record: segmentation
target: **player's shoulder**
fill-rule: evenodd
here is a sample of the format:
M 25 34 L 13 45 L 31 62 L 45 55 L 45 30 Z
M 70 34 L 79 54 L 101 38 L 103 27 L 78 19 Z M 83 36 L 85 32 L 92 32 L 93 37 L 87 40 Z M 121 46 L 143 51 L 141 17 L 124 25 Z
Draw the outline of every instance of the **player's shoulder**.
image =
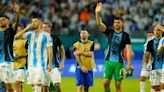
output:
M 72 45 L 75 47 L 79 44 L 80 44 L 81 41 L 77 41 Z
M 93 44 L 94 42 L 95 41 L 89 40 L 88 39 L 88 43 Z
M 30 31 L 25 32 L 25 34 L 34 34 L 34 31 L 32 30 L 28 30 Z
M 50 34 L 48 32 L 42 31 L 41 30 L 41 34 L 46 37 L 50 37 Z
M 124 31 L 123 30 L 123 34 L 126 36 L 129 36 L 129 33 L 128 33 Z
M 159 40 L 164 41 L 164 37 L 163 37 Z
M 77 44 L 81 43 L 81 41 L 77 41 L 73 44 Z
M 49 35 L 49 33 L 44 31 L 41 31 L 41 33 L 45 35 Z
M 153 41 L 156 39 L 154 38 L 152 39 L 150 39 L 147 43 L 147 45 L 153 43 Z

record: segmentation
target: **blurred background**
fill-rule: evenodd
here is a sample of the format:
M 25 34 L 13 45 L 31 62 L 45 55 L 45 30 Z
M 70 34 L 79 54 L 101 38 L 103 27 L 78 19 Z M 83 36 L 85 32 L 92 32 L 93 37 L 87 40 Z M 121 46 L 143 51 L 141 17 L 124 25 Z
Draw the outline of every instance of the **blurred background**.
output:
M 164 24 L 164 0 L 0 0 L 0 14 L 6 14 L 10 19 L 12 24 L 14 20 L 14 13 L 10 7 L 12 3 L 16 2 L 20 5 L 21 9 L 20 20 L 20 24 L 25 27 L 30 22 L 33 17 L 37 16 L 41 17 L 43 21 L 50 22 L 53 24 L 53 29 L 60 37 L 65 48 L 67 58 L 65 63 L 65 69 L 63 72 L 63 76 L 74 76 L 75 68 L 75 59 L 72 53 L 73 49 L 72 47 L 73 43 L 79 40 L 79 30 L 84 27 L 87 28 L 90 34 L 90 39 L 95 41 L 95 61 L 97 65 L 95 69 L 94 69 L 96 77 L 102 77 L 104 58 L 104 52 L 107 46 L 107 40 L 105 36 L 100 31 L 96 23 L 94 11 L 97 2 L 100 1 L 104 3 L 104 8 L 102 14 L 102 18 L 104 22 L 107 26 L 111 26 L 113 24 L 113 20 L 115 15 L 120 16 L 124 19 L 124 30 L 131 35 L 132 46 L 135 56 L 132 62 L 135 70 L 133 77 L 138 78 L 140 74 L 141 65 L 141 61 L 143 53 L 143 45 L 146 40 L 146 34 L 148 31 L 152 31 L 152 24 L 159 23 Z

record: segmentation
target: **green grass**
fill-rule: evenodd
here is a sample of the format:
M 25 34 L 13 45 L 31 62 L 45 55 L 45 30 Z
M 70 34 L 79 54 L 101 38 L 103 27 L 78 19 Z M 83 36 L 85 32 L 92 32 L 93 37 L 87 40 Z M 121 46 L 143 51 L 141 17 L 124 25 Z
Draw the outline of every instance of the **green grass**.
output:
M 122 81 L 122 86 L 123 92 L 139 92 L 139 89 L 140 83 L 139 79 L 126 79 Z M 63 92 L 76 92 L 76 85 L 75 85 L 76 83 L 75 78 L 71 77 L 63 77 L 62 80 L 62 85 L 61 83 L 62 91 Z M 95 78 L 94 85 L 94 86 L 90 88 L 90 92 L 103 92 L 103 78 Z M 23 86 L 25 87 L 24 92 L 32 92 L 31 87 L 32 86 L 27 85 Z M 111 92 L 116 92 L 115 89 L 114 80 L 112 80 L 111 85 Z M 150 84 L 147 79 L 147 85 L 146 92 L 150 92 Z

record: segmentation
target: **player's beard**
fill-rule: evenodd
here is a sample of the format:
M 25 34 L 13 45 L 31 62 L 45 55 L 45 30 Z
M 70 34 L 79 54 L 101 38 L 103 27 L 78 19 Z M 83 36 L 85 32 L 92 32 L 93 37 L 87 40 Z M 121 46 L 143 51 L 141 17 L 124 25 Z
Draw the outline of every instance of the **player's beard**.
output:
M 122 28 L 120 27 L 115 27 L 115 30 L 120 30 Z
M 33 27 L 34 30 L 39 28 L 40 27 L 34 26 Z
M 82 37 L 82 40 L 87 40 L 87 37 Z
M 2 24 L 0 27 L 3 28 L 4 28 L 8 25 L 5 24 Z

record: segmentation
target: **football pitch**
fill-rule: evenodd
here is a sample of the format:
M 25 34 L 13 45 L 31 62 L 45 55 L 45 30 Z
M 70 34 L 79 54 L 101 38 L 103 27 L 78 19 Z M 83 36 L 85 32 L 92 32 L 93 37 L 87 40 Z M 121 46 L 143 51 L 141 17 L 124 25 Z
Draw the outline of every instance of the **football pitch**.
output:
M 134 79 L 128 78 L 130 79 L 124 79 L 122 82 L 122 86 L 123 92 L 140 92 L 139 89 L 140 83 L 139 79 Z M 61 89 L 62 87 L 62 92 L 76 92 L 76 85 L 75 85 L 76 83 L 75 78 L 71 77 L 63 77 L 62 80 Z M 95 78 L 94 82 L 94 86 L 90 88 L 90 92 L 104 92 L 103 87 L 103 78 Z M 25 84 L 24 92 L 32 92 L 31 87 L 31 86 Z M 115 89 L 114 80 L 112 80 L 111 85 L 112 83 L 111 88 L 111 92 L 116 92 Z M 150 92 L 150 84 L 148 80 L 147 79 L 147 83 L 146 92 Z

